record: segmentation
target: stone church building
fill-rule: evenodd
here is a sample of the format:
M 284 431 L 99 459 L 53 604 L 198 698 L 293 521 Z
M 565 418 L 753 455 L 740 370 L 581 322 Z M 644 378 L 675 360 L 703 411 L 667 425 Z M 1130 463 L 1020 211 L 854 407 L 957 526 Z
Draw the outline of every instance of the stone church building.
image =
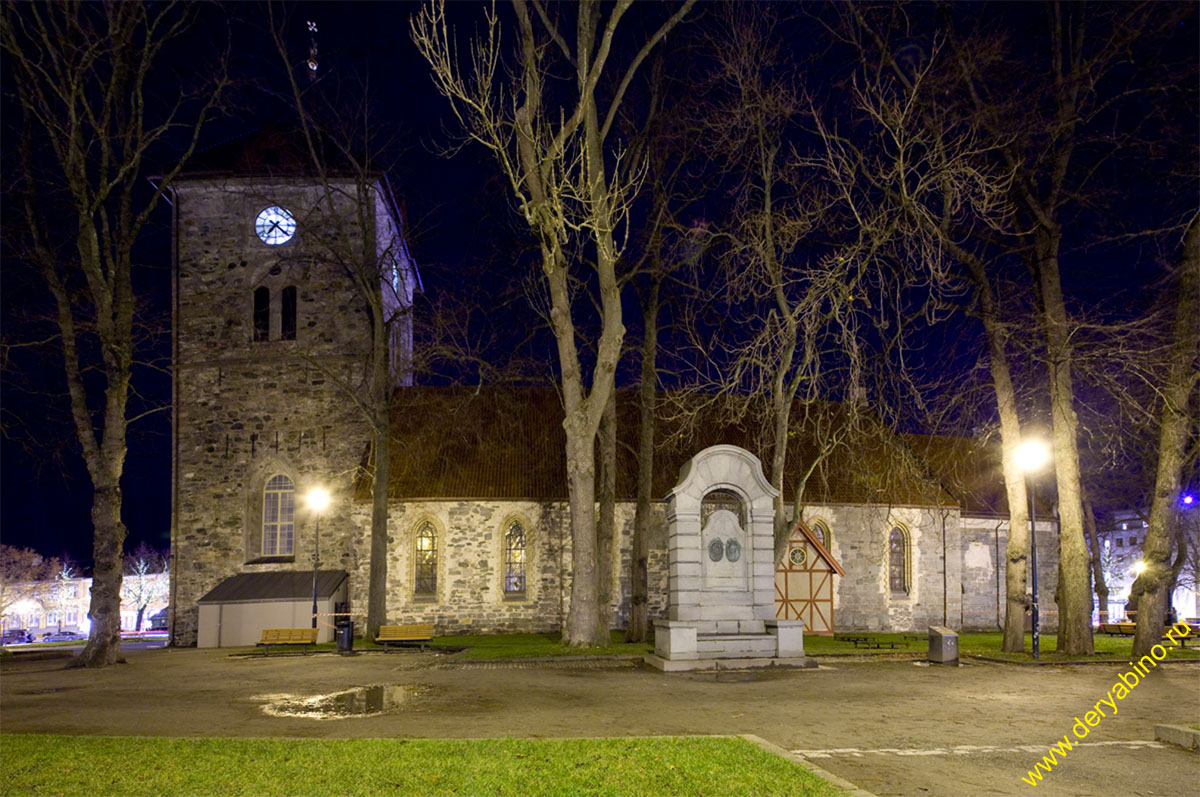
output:
M 353 393 L 362 384 L 370 337 L 364 302 L 329 243 L 347 230 L 379 254 L 379 291 L 402 318 L 391 338 L 395 386 L 388 553 L 388 622 L 434 622 L 438 634 L 558 630 L 568 608 L 571 567 L 561 410 L 553 388 L 460 389 L 413 386 L 408 370 L 413 339 L 407 314 L 421 277 L 404 244 L 400 207 L 382 176 L 363 195 L 349 176 L 314 181 L 277 136 L 261 134 L 210 150 L 174 188 L 173 350 L 174 360 L 172 499 L 171 637 L 175 645 L 234 644 L 220 630 L 202 629 L 201 617 L 232 617 L 237 604 L 287 599 L 304 608 L 308 598 L 286 584 L 310 584 L 315 564 L 321 571 L 322 601 L 348 600 L 352 610 L 365 611 L 370 531 L 369 432 Z M 805 620 L 810 632 L 857 629 L 922 632 L 930 623 L 966 629 L 998 627 L 1002 620 L 1007 519 L 998 465 L 969 441 L 898 436 L 889 452 L 843 451 L 823 463 L 821 483 L 807 490 L 803 519 L 776 574 L 779 618 Z M 612 588 L 614 628 L 629 617 L 629 580 L 636 466 L 627 446 L 620 446 Z M 745 431 L 714 421 L 663 446 L 654 474 L 655 496 L 664 500 L 690 456 L 710 445 L 730 442 L 765 457 Z M 651 617 L 665 617 L 668 597 L 665 504 L 659 501 L 649 564 Z M 1040 602 L 1053 629 L 1057 536 L 1050 521 L 1039 522 Z M 927 476 L 883 477 L 898 449 Z M 637 416 L 631 396 L 620 395 L 621 436 L 634 440 Z M 315 486 L 328 491 L 332 501 L 318 515 L 302 499 Z M 789 457 L 794 469 L 816 448 L 799 443 Z M 321 618 L 324 639 L 332 624 Z

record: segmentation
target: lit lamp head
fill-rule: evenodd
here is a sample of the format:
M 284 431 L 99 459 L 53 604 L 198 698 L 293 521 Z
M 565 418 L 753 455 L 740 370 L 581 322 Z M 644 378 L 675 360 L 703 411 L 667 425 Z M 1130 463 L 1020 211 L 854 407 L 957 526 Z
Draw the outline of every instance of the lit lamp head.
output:
M 330 501 L 330 497 L 327 491 L 321 488 L 313 488 L 306 494 L 306 503 L 309 509 L 315 512 L 321 512 L 327 507 Z
M 1049 460 L 1049 450 L 1045 443 L 1039 440 L 1032 439 L 1022 442 L 1017 448 L 1015 454 L 1018 467 L 1025 473 L 1031 473 L 1039 471 Z
M 1146 563 L 1140 560 L 1133 564 L 1132 569 L 1135 575 L 1140 575 L 1146 568 Z

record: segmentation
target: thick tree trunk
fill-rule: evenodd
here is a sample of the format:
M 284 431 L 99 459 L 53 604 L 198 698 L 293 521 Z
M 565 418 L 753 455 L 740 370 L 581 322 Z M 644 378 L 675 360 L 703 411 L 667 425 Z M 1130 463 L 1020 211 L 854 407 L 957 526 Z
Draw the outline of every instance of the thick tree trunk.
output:
M 990 284 L 985 274 L 981 271 L 975 274 L 983 313 L 983 323 L 988 346 L 988 360 L 1000 421 L 1002 467 L 1009 513 L 1009 532 L 1006 546 L 1004 634 L 1001 649 L 1007 652 L 1020 652 L 1024 650 L 1024 619 L 1029 600 L 1027 593 L 1027 574 L 1029 562 L 1030 528 L 1026 482 L 1016 460 L 1016 451 L 1021 442 L 1021 429 L 1003 334 Z
M 379 627 L 387 622 L 387 611 L 388 497 L 388 487 L 390 468 L 390 424 L 386 408 L 383 416 L 377 420 L 381 427 L 375 432 L 375 466 L 372 487 L 372 506 L 369 573 L 365 638 L 374 639 L 378 634 Z
M 107 483 L 96 485 L 92 513 L 94 528 L 94 562 L 90 604 L 88 614 L 91 621 L 91 628 L 87 645 L 70 665 L 78 667 L 102 667 L 123 661 L 120 649 L 120 603 L 123 563 L 123 545 L 127 530 L 120 519 L 121 503 L 121 492 L 117 483 L 119 473 Z
M 613 577 L 613 552 L 615 533 L 616 426 L 615 391 L 613 391 L 605 408 L 598 434 L 600 476 L 598 488 L 599 492 L 597 528 L 597 571 L 598 591 L 597 622 L 602 632 L 609 633 L 612 623 Z
M 639 428 L 637 490 L 635 516 L 631 555 L 631 605 L 627 642 L 643 642 L 649 637 L 648 573 L 649 540 L 652 522 L 653 476 L 654 463 L 657 333 L 657 322 L 661 281 L 653 280 L 642 307 L 644 335 L 642 343 L 639 395 Z
M 1183 471 L 1189 442 L 1197 433 L 1194 393 L 1200 380 L 1200 367 L 1196 364 L 1200 350 L 1200 224 L 1194 216 L 1185 238 L 1170 356 L 1170 370 L 1163 392 L 1156 477 L 1142 559 L 1146 566 L 1134 583 L 1131 594 L 1137 597 L 1138 612 L 1133 650 L 1135 659 L 1148 654 L 1161 637 L 1170 597 L 1170 585 L 1173 575 L 1169 559 L 1173 527 L 1178 521 L 1178 503 L 1183 481 Z
M 570 409 L 565 420 L 568 488 L 571 517 L 572 563 L 572 589 L 564 639 L 572 646 L 594 646 L 607 644 L 607 632 L 602 633 L 598 623 L 598 591 L 597 538 L 595 516 L 595 473 L 594 469 L 595 433 L 586 422 L 581 408 L 577 407 L 573 413 Z
M 1037 248 L 1044 328 L 1049 363 L 1052 439 L 1059 511 L 1059 564 L 1061 569 L 1058 642 L 1057 649 L 1071 655 L 1088 655 L 1094 651 L 1091 621 L 1091 591 L 1089 581 L 1089 556 L 1084 537 L 1078 449 L 1078 419 L 1073 405 L 1072 352 L 1058 266 L 1059 233 L 1055 230 L 1038 234 Z

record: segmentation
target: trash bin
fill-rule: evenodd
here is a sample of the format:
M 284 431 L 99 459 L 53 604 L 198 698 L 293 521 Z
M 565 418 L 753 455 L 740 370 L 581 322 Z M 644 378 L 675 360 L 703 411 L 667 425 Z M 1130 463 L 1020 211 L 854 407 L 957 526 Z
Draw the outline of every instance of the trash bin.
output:
M 348 619 L 339 619 L 335 629 L 335 637 L 338 651 L 344 653 L 353 653 L 353 636 L 354 624 L 352 620 Z
M 958 651 L 958 637 L 956 632 L 949 628 L 941 626 L 930 626 L 929 631 L 929 642 L 928 661 L 936 663 L 957 665 L 959 656 Z

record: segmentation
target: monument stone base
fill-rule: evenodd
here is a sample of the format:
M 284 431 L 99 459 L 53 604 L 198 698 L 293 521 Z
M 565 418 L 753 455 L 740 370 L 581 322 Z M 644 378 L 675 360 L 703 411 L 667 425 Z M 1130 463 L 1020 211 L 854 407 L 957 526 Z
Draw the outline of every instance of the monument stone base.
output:
M 803 654 L 803 620 L 771 620 L 761 621 L 767 633 L 697 633 L 697 623 L 671 620 L 655 620 L 655 653 L 645 658 L 646 663 L 664 672 L 721 669 L 748 669 L 766 667 L 812 668 L 817 666 L 816 662 Z

